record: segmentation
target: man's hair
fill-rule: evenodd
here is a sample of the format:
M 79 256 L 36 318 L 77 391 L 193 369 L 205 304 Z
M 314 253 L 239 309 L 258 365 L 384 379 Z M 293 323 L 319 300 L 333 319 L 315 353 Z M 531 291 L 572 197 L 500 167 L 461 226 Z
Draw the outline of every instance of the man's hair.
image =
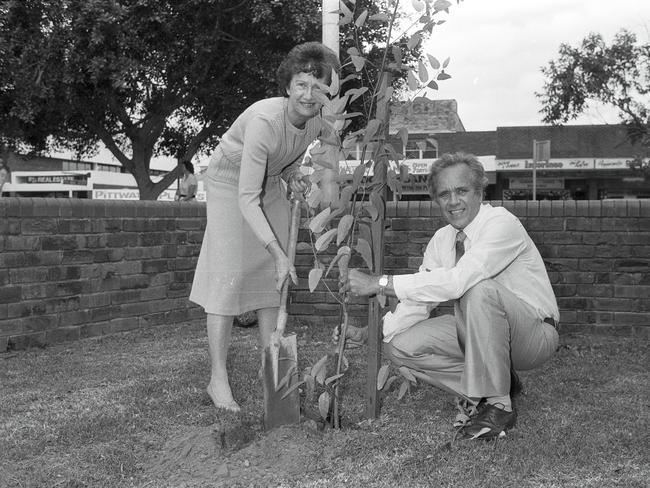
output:
M 287 96 L 287 90 L 295 74 L 306 73 L 311 74 L 318 79 L 324 78 L 328 84 L 331 82 L 332 69 L 337 72 L 340 70 L 340 62 L 336 53 L 326 46 L 319 42 L 307 42 L 294 47 L 280 65 L 276 73 L 279 91 L 282 96 Z
M 436 191 L 438 178 L 441 171 L 450 167 L 462 164 L 466 165 L 472 171 L 472 185 L 478 191 L 484 191 L 488 184 L 488 179 L 485 175 L 485 171 L 483 166 L 474 155 L 460 152 L 448 153 L 444 154 L 433 163 L 428 176 L 427 183 L 430 195 L 432 199 L 436 199 Z

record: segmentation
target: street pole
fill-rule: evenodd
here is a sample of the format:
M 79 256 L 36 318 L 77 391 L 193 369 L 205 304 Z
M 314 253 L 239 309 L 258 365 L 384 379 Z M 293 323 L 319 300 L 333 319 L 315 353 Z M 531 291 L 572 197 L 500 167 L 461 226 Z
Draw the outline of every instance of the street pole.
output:
M 538 154 L 537 153 L 537 142 L 535 139 L 533 142 L 533 157 L 532 180 L 532 200 L 536 202 L 536 170 Z
M 322 43 L 339 55 L 339 0 L 322 0 Z

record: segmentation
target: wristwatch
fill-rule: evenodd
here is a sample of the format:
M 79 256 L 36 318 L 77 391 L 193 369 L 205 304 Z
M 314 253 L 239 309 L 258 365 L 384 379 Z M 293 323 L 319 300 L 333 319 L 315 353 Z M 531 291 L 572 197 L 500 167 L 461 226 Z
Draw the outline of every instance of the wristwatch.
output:
M 385 288 L 388 286 L 389 282 L 389 276 L 385 274 L 379 278 L 378 284 L 380 289 L 379 290 L 378 294 L 383 295 L 385 294 Z

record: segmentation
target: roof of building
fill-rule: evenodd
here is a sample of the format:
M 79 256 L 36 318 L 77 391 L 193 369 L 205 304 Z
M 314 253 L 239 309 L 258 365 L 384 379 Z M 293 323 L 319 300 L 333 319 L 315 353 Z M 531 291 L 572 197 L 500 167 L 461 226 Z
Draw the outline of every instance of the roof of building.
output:
M 409 132 L 425 132 L 430 133 L 434 132 L 438 133 L 447 132 L 464 132 L 465 129 L 457 112 L 457 104 L 456 100 L 432 100 L 422 97 L 417 97 L 411 102 L 404 102 L 400 104 L 391 104 L 390 128 L 389 129 L 391 133 L 395 133 L 404 126 L 408 127 Z

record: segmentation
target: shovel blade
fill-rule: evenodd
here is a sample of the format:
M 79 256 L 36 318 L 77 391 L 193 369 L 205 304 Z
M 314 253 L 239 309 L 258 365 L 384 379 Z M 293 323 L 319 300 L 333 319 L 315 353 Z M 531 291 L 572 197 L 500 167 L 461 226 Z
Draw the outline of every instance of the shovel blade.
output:
M 264 415 L 264 427 L 268 430 L 283 425 L 299 423 L 300 419 L 300 401 L 298 389 L 293 390 L 286 398 L 282 398 L 288 389 L 300 379 L 294 375 L 278 390 L 278 385 L 287 374 L 291 368 L 297 366 L 297 347 L 296 334 L 292 335 L 280 338 L 278 348 L 272 344 L 264 349 L 262 365 L 262 376 L 265 408 Z

